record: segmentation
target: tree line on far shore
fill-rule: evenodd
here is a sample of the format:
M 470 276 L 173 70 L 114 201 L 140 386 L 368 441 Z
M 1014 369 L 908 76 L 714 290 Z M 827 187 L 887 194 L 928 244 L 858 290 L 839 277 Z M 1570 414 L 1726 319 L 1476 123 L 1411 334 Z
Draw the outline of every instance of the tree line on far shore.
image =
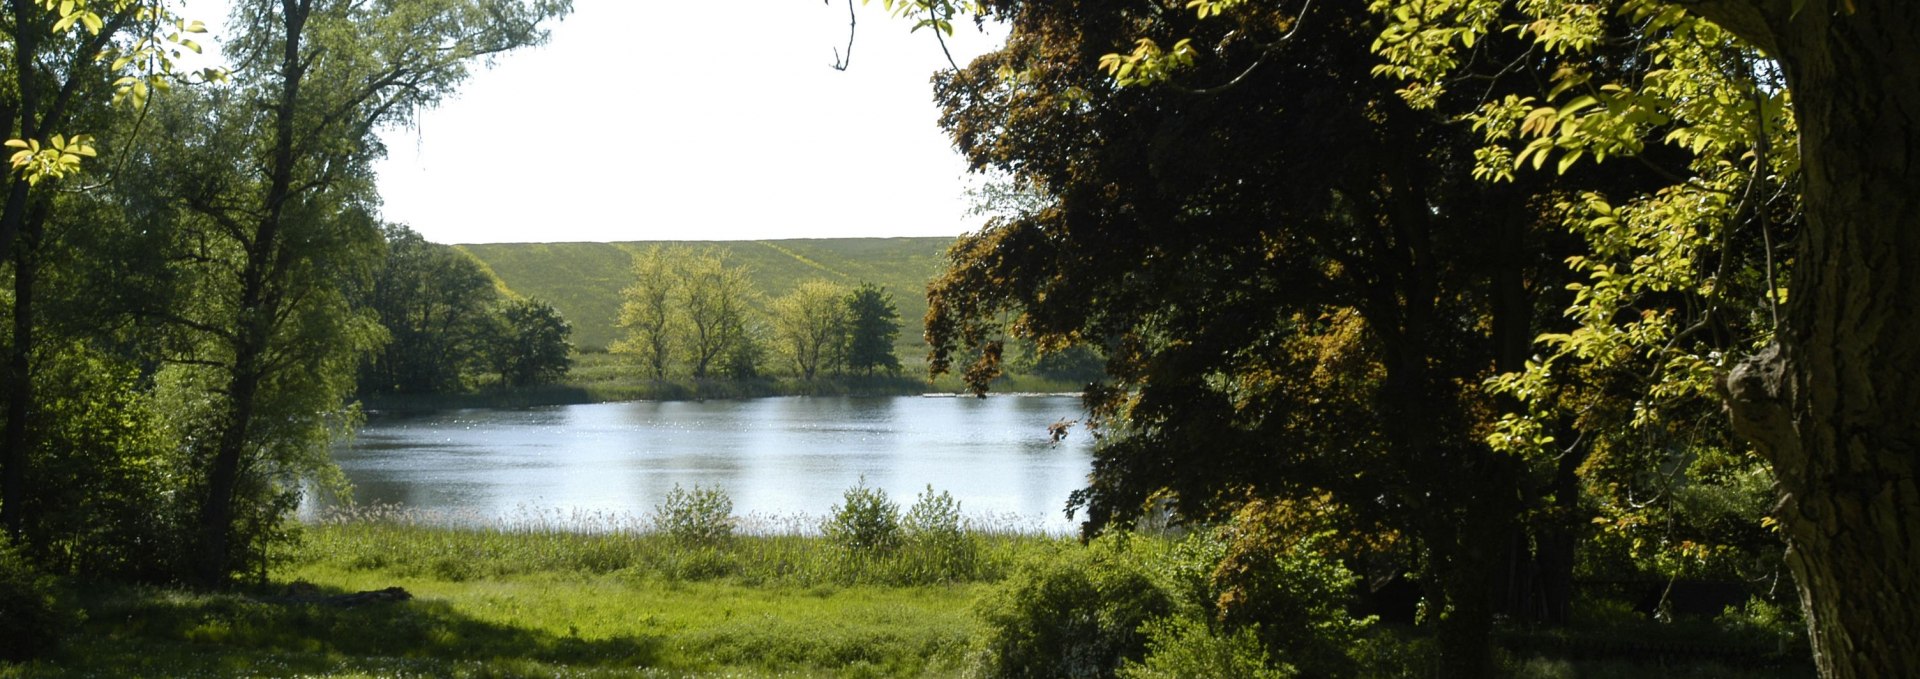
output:
M 624 336 L 610 348 L 614 353 L 629 357 L 647 379 L 660 380 L 683 376 L 695 379 L 753 379 L 781 373 L 809 381 L 825 377 L 899 375 L 902 365 L 892 349 L 901 325 L 891 292 L 867 282 L 851 287 L 822 279 L 804 280 L 780 296 L 769 299 L 752 286 L 750 268 L 730 262 L 723 250 L 652 246 L 634 256 L 632 283 L 623 290 L 618 326 Z

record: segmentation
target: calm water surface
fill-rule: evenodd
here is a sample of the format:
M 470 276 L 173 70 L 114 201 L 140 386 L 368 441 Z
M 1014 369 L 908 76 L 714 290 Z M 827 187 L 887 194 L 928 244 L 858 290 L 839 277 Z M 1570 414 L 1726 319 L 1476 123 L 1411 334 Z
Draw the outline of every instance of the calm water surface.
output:
M 436 514 L 482 520 L 541 512 L 645 515 L 676 485 L 725 488 L 739 515 L 822 515 L 862 478 L 904 506 L 928 485 L 953 493 L 967 514 L 1062 533 L 1073 527 L 1061 512 L 1070 492 L 1083 486 L 1090 467 L 1089 436 L 1079 429 L 1057 446 L 1048 440 L 1048 424 L 1082 417 L 1078 398 L 1062 396 L 997 396 L 986 399 L 933 397 L 797 397 L 705 402 L 626 402 L 509 410 L 475 409 L 425 415 L 372 418 L 355 439 L 335 449 L 336 460 L 352 482 L 359 503 L 394 503 Z

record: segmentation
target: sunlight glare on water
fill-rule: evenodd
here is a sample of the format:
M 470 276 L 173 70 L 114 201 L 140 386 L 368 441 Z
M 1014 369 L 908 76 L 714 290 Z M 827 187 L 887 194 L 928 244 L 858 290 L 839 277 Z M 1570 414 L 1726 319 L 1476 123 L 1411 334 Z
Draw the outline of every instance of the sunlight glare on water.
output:
M 1069 493 L 1083 486 L 1090 466 L 1090 436 L 1080 428 L 1057 446 L 1048 438 L 1048 424 L 1083 417 L 1079 399 L 1066 396 L 997 396 L 984 399 L 932 397 L 798 397 L 696 402 L 628 402 L 518 409 L 480 409 L 373 418 L 354 440 L 337 446 L 334 456 L 353 485 L 359 504 L 394 504 L 432 514 L 487 520 L 532 511 L 645 515 L 676 485 L 723 488 L 741 516 L 823 515 L 861 478 L 906 508 L 927 485 L 953 494 L 966 514 L 1003 525 L 1061 533 L 1074 529 L 1062 512 Z

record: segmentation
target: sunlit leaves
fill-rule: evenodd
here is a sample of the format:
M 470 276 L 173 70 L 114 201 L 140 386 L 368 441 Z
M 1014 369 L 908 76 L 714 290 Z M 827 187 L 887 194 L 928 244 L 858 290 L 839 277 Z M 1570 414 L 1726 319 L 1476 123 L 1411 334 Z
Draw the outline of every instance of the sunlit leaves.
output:
M 18 150 L 10 156 L 10 163 L 13 169 L 23 174 L 32 186 L 45 179 L 59 179 L 80 171 L 82 159 L 97 155 L 93 145 L 92 137 L 88 135 L 76 135 L 70 139 L 56 134 L 44 145 L 38 140 L 26 140 L 12 139 L 5 142 L 5 146 Z
M 911 31 L 917 31 L 923 28 L 931 28 L 950 38 L 954 33 L 952 19 L 962 13 L 984 14 L 986 9 L 976 2 L 945 0 L 882 0 L 882 7 L 895 17 L 916 19 Z M 868 4 L 872 0 L 862 0 L 863 4 Z
M 178 72 L 175 65 L 185 51 L 202 52 L 200 44 L 188 36 L 207 32 L 204 22 L 177 17 L 163 0 L 110 0 L 102 3 L 83 0 L 41 0 L 39 6 L 57 17 L 50 29 L 55 35 L 77 31 L 89 37 L 112 38 L 92 58 L 107 65 L 114 78 L 112 104 L 144 108 L 153 92 L 165 92 L 176 82 L 214 82 L 226 80 L 227 74 L 223 68 L 206 68 L 189 74 Z M 70 141 L 54 134 L 45 148 L 37 140 L 9 139 L 6 145 L 20 150 L 12 157 L 12 167 L 34 184 L 47 179 L 59 179 L 77 172 L 82 158 L 95 156 L 88 135 L 74 135 Z M 120 32 L 116 35 L 101 35 L 111 27 Z
M 1121 86 L 1145 85 L 1165 81 L 1177 70 L 1193 65 L 1195 54 L 1190 39 L 1180 39 L 1169 49 L 1164 49 L 1151 38 L 1140 38 L 1132 52 L 1127 54 L 1107 54 L 1100 58 L 1099 66 Z

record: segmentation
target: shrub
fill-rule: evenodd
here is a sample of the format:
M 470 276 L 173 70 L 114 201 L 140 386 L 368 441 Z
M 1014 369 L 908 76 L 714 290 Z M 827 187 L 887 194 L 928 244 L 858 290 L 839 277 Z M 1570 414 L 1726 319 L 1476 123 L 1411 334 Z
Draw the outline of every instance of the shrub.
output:
M 1013 679 L 1089 679 L 1113 677 L 1124 661 L 1143 657 L 1147 639 L 1141 628 L 1145 622 L 1169 614 L 1175 606 L 1172 597 L 1138 564 L 1132 561 L 1114 541 L 1106 538 L 1085 553 L 1026 563 L 1001 587 L 982 600 L 980 613 L 986 629 L 977 643 L 978 670 L 986 677 Z
M 930 484 L 907 512 L 902 522 L 909 559 L 914 570 L 913 579 L 920 582 L 968 579 L 977 569 L 979 558 L 977 542 L 964 530 L 959 504 L 948 492 L 935 493 Z
M 654 528 L 682 545 L 710 547 L 725 545 L 731 541 L 735 523 L 732 513 L 733 505 L 729 495 L 717 488 L 706 489 L 696 485 L 690 492 L 676 484 L 663 503 L 655 508 Z
M 1354 620 L 1347 612 L 1357 576 L 1317 548 L 1323 536 L 1300 536 L 1256 512 L 1242 512 L 1226 533 L 1226 549 L 1211 577 L 1218 618 L 1230 628 L 1257 628 L 1260 639 L 1274 658 L 1292 664 L 1307 676 L 1338 676 L 1351 674 L 1355 668 L 1348 652 L 1371 623 L 1371 619 Z
M 0 537 L 0 660 L 23 661 L 47 655 L 56 649 L 65 622 L 56 609 L 50 592 L 52 579 L 37 571 L 4 537 Z
M 1271 666 L 1268 654 L 1257 636 L 1257 627 L 1246 627 L 1231 631 L 1216 631 L 1200 620 L 1183 616 L 1174 616 L 1150 622 L 1146 626 L 1148 653 L 1144 663 L 1128 662 L 1118 674 L 1123 679 L 1189 679 L 1203 677 L 1211 679 L 1285 679 L 1298 675 L 1291 666 Z
M 845 491 L 842 504 L 833 506 L 822 530 L 833 544 L 857 555 L 876 555 L 889 553 L 899 546 L 902 532 L 898 505 L 890 500 L 884 490 L 868 488 L 861 477 L 859 484 Z

